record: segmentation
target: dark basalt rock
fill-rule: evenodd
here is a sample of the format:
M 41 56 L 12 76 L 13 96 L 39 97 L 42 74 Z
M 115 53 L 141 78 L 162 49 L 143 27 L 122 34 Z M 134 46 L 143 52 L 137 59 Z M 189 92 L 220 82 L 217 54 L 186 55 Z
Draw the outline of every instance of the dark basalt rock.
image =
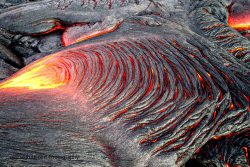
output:
M 19 67 L 23 67 L 23 61 L 17 56 L 4 46 L 0 44 L 0 59 L 2 59 L 9 63 L 14 65 L 15 66 Z
M 56 50 L 62 49 L 61 35 L 63 35 L 59 32 L 41 36 L 36 36 L 20 35 L 22 34 L 17 35 L 9 32 L 1 28 L 0 33 L 0 49 L 1 51 L 0 58 L 16 68 L 20 68 L 24 66 L 24 62 L 29 64 L 32 60 L 37 60 L 38 57 L 42 58 L 43 57 L 47 54 Z M 41 55 L 39 56 L 34 56 L 36 55 Z
M 215 138 L 210 141 L 200 150 L 199 154 L 196 155 L 196 160 L 203 163 L 206 167 L 221 166 L 221 165 L 244 166 L 248 166 L 250 161 L 248 153 L 248 149 L 250 146 L 249 138 L 250 136 L 249 131 L 245 131 L 238 134 L 237 134 L 226 136 L 219 138 Z M 225 162 L 222 165 L 221 162 Z
M 39 53 L 38 47 L 39 39 L 29 36 L 17 35 L 16 34 L 12 40 L 11 45 L 9 47 L 17 53 L 20 57 L 24 58 L 24 59 L 36 54 Z
M 62 45 L 63 46 L 61 41 L 62 35 L 61 33 L 53 33 L 55 34 L 48 35 L 40 40 L 39 44 L 36 46 L 38 46 L 38 50 L 42 53 L 47 53 L 57 50 L 62 49 Z
M 3 60 L 0 59 L 0 80 L 2 80 L 8 77 L 18 71 L 18 69 L 17 69 L 3 61 Z

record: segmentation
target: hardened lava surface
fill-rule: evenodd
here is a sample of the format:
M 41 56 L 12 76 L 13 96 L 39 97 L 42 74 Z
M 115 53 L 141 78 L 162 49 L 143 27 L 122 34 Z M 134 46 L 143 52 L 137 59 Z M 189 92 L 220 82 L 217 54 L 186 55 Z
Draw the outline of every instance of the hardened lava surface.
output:
M 18 45 L 40 53 L 38 49 L 56 41 L 51 36 L 56 30 L 63 42 L 52 46 L 59 46 L 45 57 L 37 60 L 1 82 L 0 87 L 0 160 L 2 166 L 113 166 L 123 167 L 132 166 L 144 167 L 181 166 L 225 166 L 249 166 L 249 130 L 250 126 L 249 97 L 249 41 L 247 37 L 248 28 L 238 29 L 229 20 L 238 19 L 234 15 L 234 4 L 245 4 L 240 1 L 180 1 L 176 0 L 156 1 L 40 1 L 7 8 L 0 11 L 1 40 L 4 50 L 0 52 L 5 56 L 4 62 L 14 68 L 18 68 L 18 60 L 25 60 L 23 52 L 11 49 L 13 45 Z M 55 17 L 57 12 L 66 14 Z M 233 22 L 238 25 L 247 23 L 245 22 Z M 30 11 L 37 12 L 32 18 Z M 10 17 L 16 22 L 7 22 Z M 80 14 L 81 9 L 88 14 Z M 244 14 L 246 10 L 239 10 Z M 24 15 L 19 15 L 21 11 Z

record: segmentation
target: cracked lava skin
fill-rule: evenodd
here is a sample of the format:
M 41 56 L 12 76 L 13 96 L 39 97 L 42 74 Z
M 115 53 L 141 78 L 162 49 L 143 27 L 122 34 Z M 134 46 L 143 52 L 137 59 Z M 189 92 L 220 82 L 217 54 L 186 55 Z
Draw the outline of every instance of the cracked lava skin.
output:
M 11 34 L 25 34 L 33 37 L 42 36 L 58 31 L 62 32 L 62 42 L 64 47 L 55 51 L 23 68 L 13 75 L 0 82 L 0 166 L 94 166 L 141 167 L 186 166 L 192 160 L 203 166 L 249 167 L 250 131 L 249 83 L 250 75 L 250 43 L 249 39 L 250 23 L 250 1 L 204 0 L 190 0 L 186 1 L 176 0 L 95 0 L 91 1 L 73 0 L 43 0 L 41 1 L 25 3 L 0 10 L 0 27 Z

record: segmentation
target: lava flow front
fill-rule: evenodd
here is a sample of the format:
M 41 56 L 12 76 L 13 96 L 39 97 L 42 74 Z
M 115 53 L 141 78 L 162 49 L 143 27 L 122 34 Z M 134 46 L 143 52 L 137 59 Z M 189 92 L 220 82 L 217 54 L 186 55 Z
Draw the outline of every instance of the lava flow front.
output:
M 244 13 L 237 15 L 229 15 L 228 21 L 228 25 L 233 28 L 240 31 L 245 30 L 250 30 L 250 12 L 246 12 L 248 13 Z
M 32 65 L 25 68 L 19 72 L 9 79 L 1 83 L 0 84 L 0 89 L 7 88 L 24 88 L 28 89 L 33 90 L 47 89 L 56 88 L 63 85 L 67 83 L 67 81 L 69 78 L 67 74 L 68 73 L 62 72 L 62 68 L 61 68 L 57 65 L 55 60 L 53 60 L 53 55 L 50 56 L 45 58 L 32 64 Z

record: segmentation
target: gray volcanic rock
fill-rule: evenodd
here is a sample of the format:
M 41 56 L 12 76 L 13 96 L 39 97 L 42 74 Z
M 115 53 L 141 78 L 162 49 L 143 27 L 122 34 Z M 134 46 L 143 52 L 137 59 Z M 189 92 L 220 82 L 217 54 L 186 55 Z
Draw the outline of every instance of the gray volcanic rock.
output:
M 40 40 L 39 44 L 38 45 L 38 50 L 43 53 L 50 52 L 61 49 L 63 47 L 62 45 L 61 38 L 61 34 L 59 33 L 54 33 L 50 35 L 48 35 Z
M 0 44 L 0 59 L 6 60 L 5 61 L 16 65 L 17 66 L 22 67 L 23 65 L 23 64 L 22 60 L 8 49 L 3 45 Z
M 18 69 L 17 69 L 3 61 L 3 60 L 0 59 L 0 80 L 2 80 L 8 77 L 18 71 Z
M 8 7 L 17 5 L 25 3 L 37 1 L 42 1 L 40 0 L 1 0 L 0 3 L 0 9 L 3 8 L 7 8 Z
M 39 40 L 38 39 L 30 36 L 17 35 L 16 34 L 12 40 L 10 47 L 17 53 L 22 57 L 27 58 L 35 54 L 39 53 L 38 48 L 37 50 L 37 46 L 39 42 Z

